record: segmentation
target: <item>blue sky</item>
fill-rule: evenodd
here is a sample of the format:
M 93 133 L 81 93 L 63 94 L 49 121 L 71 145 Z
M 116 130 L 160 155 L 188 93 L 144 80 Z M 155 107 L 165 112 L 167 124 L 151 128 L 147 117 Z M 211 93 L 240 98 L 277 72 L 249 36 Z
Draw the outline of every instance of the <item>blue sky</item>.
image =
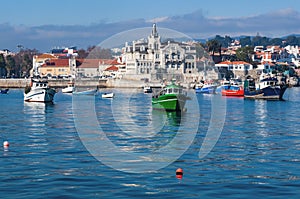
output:
M 300 33 L 300 0 L 294 0 L 277 1 L 265 0 L 208 0 L 204 1 L 200 0 L 151 0 L 147 1 L 141 0 L 88 0 L 84 1 L 74 0 L 54 0 L 50 1 L 30 0 L 25 1 L 13 0 L 1 2 L 0 23 L 0 49 L 7 48 L 14 48 L 19 42 L 30 48 L 35 48 L 43 51 L 54 46 L 63 45 L 76 45 L 84 48 L 90 45 L 93 45 L 113 34 L 130 29 L 135 28 L 151 26 L 152 22 L 157 22 L 158 27 L 162 27 L 169 28 L 183 32 L 194 38 L 207 38 L 215 36 L 217 34 L 234 36 L 243 34 L 254 35 L 258 32 L 262 35 L 272 37 L 276 37 Z

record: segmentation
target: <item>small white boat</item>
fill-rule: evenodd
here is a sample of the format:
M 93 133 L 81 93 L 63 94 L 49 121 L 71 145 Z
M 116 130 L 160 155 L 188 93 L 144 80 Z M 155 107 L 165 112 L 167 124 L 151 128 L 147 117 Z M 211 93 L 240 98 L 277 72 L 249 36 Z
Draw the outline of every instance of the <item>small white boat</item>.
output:
M 73 94 L 80 95 L 95 95 L 97 93 L 97 89 L 88 89 L 90 90 L 78 91 L 73 91 Z
M 54 98 L 54 96 L 56 92 L 53 88 L 49 88 L 48 86 L 48 82 L 46 80 L 42 80 L 32 79 L 31 82 L 30 87 L 26 87 L 25 89 L 24 96 L 24 101 L 31 102 L 52 102 Z
M 102 93 L 102 98 L 113 98 L 114 97 L 114 93 L 104 93 L 103 95 Z
M 64 93 L 73 93 L 75 89 L 74 84 L 75 83 L 72 82 L 68 83 L 67 87 L 63 88 L 62 91 Z
M 149 86 L 144 86 L 144 93 L 152 93 L 152 88 Z

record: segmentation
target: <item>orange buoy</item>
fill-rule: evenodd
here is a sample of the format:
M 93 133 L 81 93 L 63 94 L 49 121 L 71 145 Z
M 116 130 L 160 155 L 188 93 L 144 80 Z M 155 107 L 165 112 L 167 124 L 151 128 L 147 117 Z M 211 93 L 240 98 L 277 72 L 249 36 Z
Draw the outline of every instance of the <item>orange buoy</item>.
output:
M 181 179 L 182 179 L 183 175 L 183 170 L 180 168 L 179 167 L 176 171 L 176 178 Z
M 5 147 L 5 148 L 9 147 L 9 142 L 8 141 L 4 141 L 3 143 L 3 147 Z

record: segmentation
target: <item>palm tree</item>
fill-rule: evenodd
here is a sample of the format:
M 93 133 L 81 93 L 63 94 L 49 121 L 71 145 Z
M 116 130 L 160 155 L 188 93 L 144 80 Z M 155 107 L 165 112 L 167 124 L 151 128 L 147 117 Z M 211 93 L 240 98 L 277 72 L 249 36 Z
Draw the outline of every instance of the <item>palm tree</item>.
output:
M 209 53 L 212 55 L 212 59 L 215 60 L 215 52 L 219 52 L 221 58 L 221 46 L 222 46 L 219 41 L 218 41 L 214 39 L 213 40 L 209 40 L 206 44 L 208 48 Z

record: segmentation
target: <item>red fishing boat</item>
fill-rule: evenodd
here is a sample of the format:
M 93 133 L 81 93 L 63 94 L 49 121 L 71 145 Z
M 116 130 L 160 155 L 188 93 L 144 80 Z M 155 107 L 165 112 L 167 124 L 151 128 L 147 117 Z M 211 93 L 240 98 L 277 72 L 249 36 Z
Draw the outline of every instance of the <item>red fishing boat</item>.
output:
M 244 96 L 244 89 L 241 87 L 243 86 L 231 85 L 227 87 L 227 89 L 222 90 L 222 96 L 236 96 L 240 97 Z

